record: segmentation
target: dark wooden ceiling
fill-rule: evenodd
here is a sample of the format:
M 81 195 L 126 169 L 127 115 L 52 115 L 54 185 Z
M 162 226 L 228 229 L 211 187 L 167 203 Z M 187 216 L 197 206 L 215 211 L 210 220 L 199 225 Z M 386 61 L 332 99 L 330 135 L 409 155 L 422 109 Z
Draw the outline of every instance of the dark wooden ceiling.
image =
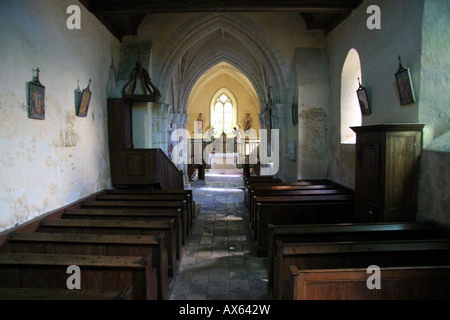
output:
M 355 9 L 361 4 L 363 0 L 293 0 L 289 1 L 279 0 L 186 0 L 168 0 L 164 1 L 148 0 L 80 0 L 81 3 L 91 12 L 119 39 L 126 35 L 135 35 L 140 24 L 147 14 L 160 13 L 207 12 L 297 12 L 303 17 L 306 22 L 308 29 L 321 29 L 328 33 L 333 29 L 349 15 Z

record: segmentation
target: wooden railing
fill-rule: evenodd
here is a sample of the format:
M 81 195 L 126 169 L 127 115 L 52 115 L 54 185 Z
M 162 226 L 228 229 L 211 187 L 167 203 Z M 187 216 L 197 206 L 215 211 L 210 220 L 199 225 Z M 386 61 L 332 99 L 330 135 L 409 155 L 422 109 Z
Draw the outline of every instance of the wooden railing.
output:
M 123 149 L 119 151 L 115 151 L 111 158 L 111 162 L 112 184 L 117 187 L 131 187 L 135 186 L 144 187 L 160 188 L 168 190 L 175 190 L 184 189 L 183 175 L 173 163 L 165 154 L 161 149 Z
M 159 183 L 162 189 L 167 190 L 184 190 L 184 183 L 183 174 L 168 157 L 161 149 L 157 149 L 156 156 L 156 161 L 157 165 L 156 166 L 157 170 L 156 174 L 158 178 Z

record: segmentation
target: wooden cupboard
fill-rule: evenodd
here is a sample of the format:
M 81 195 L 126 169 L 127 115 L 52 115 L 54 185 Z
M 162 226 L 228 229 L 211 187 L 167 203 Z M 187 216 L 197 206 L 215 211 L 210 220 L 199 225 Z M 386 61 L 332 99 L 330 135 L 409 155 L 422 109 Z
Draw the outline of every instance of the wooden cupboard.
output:
M 384 124 L 371 126 L 355 127 L 351 128 L 357 133 L 355 187 L 356 221 L 361 222 L 384 222 L 415 221 L 418 201 L 418 166 L 421 153 L 423 124 Z

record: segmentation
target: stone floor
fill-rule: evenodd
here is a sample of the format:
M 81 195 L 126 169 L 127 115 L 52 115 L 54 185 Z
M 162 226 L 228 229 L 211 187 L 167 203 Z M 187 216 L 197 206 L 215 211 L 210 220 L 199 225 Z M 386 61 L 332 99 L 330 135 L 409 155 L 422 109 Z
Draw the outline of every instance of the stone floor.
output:
M 174 281 L 171 300 L 268 300 L 267 289 L 267 258 L 262 258 L 255 255 L 243 200 L 243 188 L 242 171 L 216 170 L 207 171 L 205 182 L 193 181 L 192 186 L 194 200 L 199 207 L 199 212 L 194 224 L 178 274 Z

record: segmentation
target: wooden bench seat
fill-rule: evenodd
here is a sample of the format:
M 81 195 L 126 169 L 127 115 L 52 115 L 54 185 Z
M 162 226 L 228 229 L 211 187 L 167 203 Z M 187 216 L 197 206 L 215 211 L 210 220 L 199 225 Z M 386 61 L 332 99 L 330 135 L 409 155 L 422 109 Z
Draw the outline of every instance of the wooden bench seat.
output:
M 116 193 L 104 193 L 96 196 L 96 200 L 105 201 L 105 200 L 118 201 L 186 201 L 186 212 L 188 227 L 187 225 L 189 231 L 192 227 L 194 216 L 195 209 L 193 207 L 193 203 L 190 194 L 180 193 L 182 194 L 174 193 L 159 192 L 157 193 L 141 193 L 137 194 L 131 193 L 120 194 Z
M 253 220 L 251 227 L 255 248 L 258 255 L 267 255 L 268 249 L 268 224 L 281 225 L 320 224 L 351 223 L 355 221 L 355 205 L 353 195 L 312 195 L 310 196 L 272 197 L 257 197 Z
M 156 275 L 153 268 L 151 254 L 144 256 L 110 256 L 47 254 L 23 253 L 0 253 L 0 287 L 7 288 L 44 288 L 67 289 L 67 281 L 70 275 L 66 273 L 68 267 L 74 265 L 80 267 L 81 277 L 81 290 L 88 290 L 121 291 L 132 287 L 131 299 L 140 300 L 156 300 L 158 296 Z
M 246 196 L 245 196 L 248 192 L 248 186 L 253 184 L 264 183 L 282 183 L 282 180 L 273 178 L 274 177 L 245 177 L 244 180 L 244 202 L 246 202 L 248 200 Z
M 251 198 L 252 192 L 256 190 L 276 191 L 287 190 L 319 190 L 336 188 L 336 185 L 332 184 L 316 184 L 318 185 L 299 183 L 281 183 L 271 184 L 261 183 L 259 184 L 252 184 L 248 185 L 246 194 L 245 195 L 245 200 L 246 204 Z
M 189 189 L 181 190 L 163 190 L 141 189 L 128 188 L 126 189 L 106 189 L 104 194 L 109 194 L 124 195 L 128 194 L 139 195 L 153 194 L 166 195 L 186 195 L 186 200 L 188 204 L 188 208 L 192 208 L 192 213 L 194 214 L 193 218 L 195 218 L 195 202 L 193 198 L 193 191 Z
M 119 200 L 115 201 L 111 200 L 110 201 L 104 200 L 105 201 L 95 200 L 86 200 L 81 204 L 80 209 L 127 209 L 127 211 L 136 210 L 148 210 L 177 209 L 181 209 L 180 213 L 181 221 L 183 229 L 183 245 L 190 231 L 189 229 L 189 225 L 187 214 L 186 201 L 168 201 L 164 200 L 160 201 L 155 200 L 149 201 L 133 201 Z
M 19 232 L 14 232 L 9 235 L 7 242 L 2 246 L 2 252 L 23 253 L 62 254 L 105 256 L 145 256 L 151 253 L 153 259 L 152 264 L 156 270 L 158 297 L 160 299 L 167 299 L 169 286 L 168 281 L 168 273 L 167 248 L 165 247 L 164 234 L 143 236 L 125 235 L 94 234 L 58 233 L 49 233 L 35 232 L 31 233 Z
M 293 300 L 401 300 L 448 300 L 450 297 L 450 266 L 425 266 L 403 267 L 392 267 L 382 268 L 381 274 L 382 280 L 382 285 L 381 290 L 368 290 L 367 285 L 367 280 L 370 275 L 367 274 L 367 268 L 318 269 L 300 270 L 295 266 L 291 266 L 290 271 L 293 290 Z
M 60 218 L 65 219 L 81 219 L 102 220 L 106 219 L 111 220 L 142 221 L 156 221 L 161 220 L 174 219 L 175 230 L 178 244 L 176 249 L 182 248 L 186 240 L 186 234 L 182 231 L 185 231 L 182 221 L 182 214 L 181 209 L 147 209 L 131 210 L 127 208 L 87 209 L 73 208 L 75 209 L 66 209 Z M 182 251 L 177 251 L 177 259 L 181 259 L 182 255 Z
M 273 190 L 264 190 L 256 189 L 250 191 L 250 198 L 249 202 L 248 209 L 249 220 L 252 225 L 255 223 L 255 209 L 257 200 L 263 197 L 270 198 L 276 197 L 276 198 L 280 197 L 303 196 L 338 195 L 350 195 L 348 190 L 340 188 L 331 188 L 325 187 L 327 188 L 301 189 L 299 190 L 295 189 Z
M 327 224 L 305 225 L 268 225 L 269 233 L 268 268 L 269 279 L 268 283 L 269 287 L 273 287 L 273 273 L 274 249 L 276 241 L 283 241 L 283 243 L 307 243 L 330 242 L 356 241 L 403 240 L 443 238 L 449 236 L 442 231 L 436 229 L 431 223 L 425 222 L 400 222 L 398 223 L 366 223 L 344 224 Z
M 441 266 L 450 266 L 450 240 L 432 239 L 434 240 L 411 240 L 389 241 L 354 242 L 299 243 L 285 243 L 281 241 L 276 242 L 274 262 L 274 287 L 273 293 L 275 299 L 290 300 L 294 295 L 294 284 L 291 278 L 292 265 L 296 267 L 300 272 L 304 270 L 334 270 L 360 268 L 367 268 L 375 264 L 381 268 L 381 278 L 383 287 L 383 268 L 394 267 L 418 267 Z M 442 280 L 441 286 L 449 287 L 450 283 L 448 278 Z M 322 285 L 322 292 L 331 291 L 329 287 Z
M 332 185 L 334 188 L 336 185 L 330 181 L 326 180 L 307 180 L 295 182 L 284 182 L 279 179 L 274 179 L 270 180 L 266 179 L 265 180 L 245 181 L 244 190 L 244 201 L 246 204 L 249 199 L 250 190 L 254 188 L 262 188 L 271 186 L 298 187 L 306 187 L 313 188 L 317 185 Z
M 15 301 L 22 300 L 95 300 L 131 300 L 132 288 L 127 288 L 121 291 L 88 290 L 75 290 L 63 289 L 41 288 L 0 288 L 0 300 L 11 300 Z
M 147 221 L 117 220 L 107 219 L 102 220 L 84 219 L 42 219 L 35 231 L 37 232 L 68 233 L 95 234 L 107 234 L 140 235 L 157 235 L 164 233 L 165 246 L 168 250 L 169 275 L 174 277 L 179 265 L 177 257 L 177 250 L 181 250 L 181 242 L 178 243 L 175 231 L 174 218 L 165 220 Z

